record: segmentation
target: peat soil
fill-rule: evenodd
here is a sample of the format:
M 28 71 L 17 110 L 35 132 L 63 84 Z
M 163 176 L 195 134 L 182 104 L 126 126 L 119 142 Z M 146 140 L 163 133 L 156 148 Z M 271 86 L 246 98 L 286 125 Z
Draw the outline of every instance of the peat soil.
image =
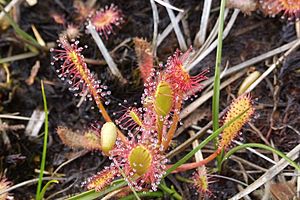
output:
M 38 56 L 9 63 L 9 67 L 11 82 L 5 85 L 6 75 L 4 68 L 0 67 L 0 108 L 1 114 L 17 113 L 21 116 L 30 117 L 35 109 L 43 109 L 40 81 L 44 79 L 49 111 L 49 140 L 46 164 L 46 171 L 50 174 L 65 161 L 71 158 L 78 152 L 62 144 L 56 133 L 56 127 L 61 126 L 66 126 L 76 130 L 83 130 L 91 125 L 102 124 L 103 120 L 96 109 L 91 109 L 95 104 L 89 101 L 83 102 L 80 107 L 76 107 L 79 101 L 78 97 L 68 90 L 69 85 L 58 78 L 54 67 L 50 65 L 51 59 L 51 52 L 42 50 Z M 300 117 L 300 81 L 299 76 L 300 54 L 299 50 L 287 57 L 285 62 L 277 69 L 251 93 L 255 102 L 256 110 L 256 115 L 252 122 L 269 141 L 273 141 L 275 147 L 284 152 L 288 152 L 299 143 Z M 125 40 L 131 40 L 113 51 L 112 55 L 123 75 L 128 80 L 128 84 L 123 85 L 111 75 L 105 64 L 89 65 L 90 68 L 104 84 L 108 86 L 112 94 L 107 98 L 111 103 L 106 107 L 110 114 L 125 109 L 117 105 L 125 100 L 128 107 L 139 100 L 144 87 L 139 76 L 137 63 L 132 40 L 135 37 L 142 37 L 152 42 L 153 23 L 151 7 L 149 1 L 132 0 L 128 1 L 118 1 L 98 0 L 97 5 L 101 6 L 108 5 L 112 2 L 120 8 L 124 14 L 125 22 L 120 29 L 114 28 L 115 32 L 105 43 L 108 49 L 112 50 Z M 296 35 L 293 23 L 279 18 L 268 18 L 257 12 L 249 16 L 239 15 L 237 20 L 229 35 L 224 42 L 222 65 L 228 64 L 232 66 L 259 55 L 295 39 Z M 14 184 L 38 177 L 43 141 L 43 137 L 33 138 L 26 136 L 24 129 L 14 130 L 13 125 L 27 125 L 28 121 L 1 118 L 0 157 L 0 171 Z M 39 0 L 37 5 L 31 7 L 25 4 L 19 5 L 18 24 L 23 30 L 33 36 L 31 27 L 33 23 L 45 42 L 51 45 L 55 45 L 59 34 L 65 29 L 65 25 L 55 23 L 51 14 L 57 13 L 65 18 L 68 23 L 76 24 L 76 16 L 72 1 Z M 46 196 L 59 192 L 53 199 L 84 191 L 83 182 L 106 165 L 109 161 L 99 152 L 88 152 L 61 168 L 58 172 L 65 180 L 52 186 L 47 192 Z M 202 5 L 202 1 L 191 0 L 183 1 L 176 0 L 172 2 L 177 7 L 189 10 L 187 20 L 189 32 L 185 37 L 192 41 L 199 28 Z M 24 52 L 24 44 L 17 36 L 12 28 L 1 31 L 0 48 L 0 57 L 4 58 L 10 55 L 16 55 Z M 226 199 L 238 192 L 236 183 L 228 180 L 212 177 L 211 190 L 213 194 L 210 199 Z M 158 49 L 157 61 L 164 62 L 179 47 L 173 31 L 163 42 Z M 102 57 L 90 35 L 84 33 L 84 26 L 80 26 L 81 32 L 80 43 L 89 47 L 84 52 L 84 57 L 101 60 Z M 196 191 L 191 184 L 181 182 L 172 176 L 166 180 L 169 184 L 175 185 L 177 191 L 181 192 L 185 199 L 195 199 Z M 239 79 L 221 92 L 221 109 L 227 108 L 243 79 Z M 18 199 L 30 199 L 35 196 L 36 184 L 30 184 L 10 192 Z M 222 175 L 244 181 L 242 173 L 235 173 L 240 170 L 240 166 L 234 161 L 229 161 L 225 164 Z M 205 69 L 210 69 L 209 77 L 213 76 L 213 69 L 215 61 L 215 52 L 211 52 L 191 73 L 197 73 Z M 240 138 L 245 142 L 253 142 L 264 143 L 259 135 L 246 125 Z M 203 126 L 211 120 L 211 100 L 196 110 L 200 113 L 206 111 L 206 115 L 198 120 L 197 125 Z M 253 154 L 243 152 L 236 155 L 267 169 L 272 166 Z M 163 31 L 170 21 L 164 6 L 158 6 L 160 15 L 159 32 Z M 36 61 L 40 61 L 40 67 L 32 85 L 28 85 L 27 80 Z M 271 59 L 248 68 L 264 72 L 267 68 L 266 64 L 273 63 Z M 174 144 L 181 144 L 188 136 L 187 130 L 174 140 Z M 212 14 L 208 30 L 211 30 L 218 15 L 218 10 Z M 173 163 L 192 148 L 190 146 L 187 150 L 171 159 Z M 252 174 L 253 179 L 249 183 L 259 177 L 262 173 Z M 192 174 L 180 174 L 188 178 Z M 10 128 L 5 128 L 3 124 L 8 124 Z M 252 199 L 260 199 L 257 195 Z M 253 169 L 246 165 L 246 169 Z

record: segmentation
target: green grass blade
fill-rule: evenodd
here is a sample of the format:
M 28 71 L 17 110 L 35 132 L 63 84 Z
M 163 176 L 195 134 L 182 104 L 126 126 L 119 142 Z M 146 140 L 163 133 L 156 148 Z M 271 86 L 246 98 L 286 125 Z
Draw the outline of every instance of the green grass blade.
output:
M 47 189 L 50 185 L 50 184 L 55 183 L 59 183 L 59 181 L 57 180 L 51 180 L 47 182 L 41 191 L 39 195 L 38 199 L 42 200 L 44 197 L 45 193 Z
M 44 141 L 43 146 L 42 159 L 40 169 L 39 179 L 36 194 L 36 199 L 39 200 L 38 198 L 40 194 L 42 185 L 42 180 L 45 167 L 46 157 L 47 148 L 48 132 L 48 114 L 47 101 L 45 93 L 43 81 L 41 81 L 41 86 L 43 99 L 44 107 L 45 116 L 44 129 Z
M 34 45 L 35 46 L 30 46 L 29 44 L 28 48 L 33 52 L 37 52 L 36 48 L 34 47 L 41 47 L 41 46 L 36 39 L 35 39 L 30 35 L 21 29 L 19 26 L 12 18 L 4 9 L 2 9 L 0 10 L 4 12 L 6 18 L 15 31 L 17 35 L 21 36 L 20 37 Z
M 231 149 L 231 150 L 227 152 L 222 160 L 222 162 L 221 164 L 226 160 L 232 155 L 238 151 L 242 149 L 248 148 L 248 147 L 264 149 L 272 152 L 276 154 L 286 160 L 289 164 L 295 168 L 299 171 L 300 171 L 300 166 L 288 157 L 283 153 L 278 150 L 275 149 L 269 146 L 263 144 L 255 143 L 246 143 L 248 144 L 243 144 L 235 147 Z
M 160 184 L 159 187 L 161 190 L 165 191 L 168 195 L 174 199 L 178 200 L 182 200 L 182 197 L 178 194 L 176 190 L 168 188 L 165 184 Z
M 214 79 L 213 95 L 212 102 L 213 125 L 213 131 L 216 131 L 219 127 L 219 107 L 220 87 L 220 68 L 222 56 L 222 44 L 223 46 L 222 40 L 223 36 L 224 20 L 224 16 L 225 6 L 226 0 L 221 0 L 220 12 L 219 17 L 218 37 L 218 42 L 216 56 L 215 70 Z
M 137 193 L 138 196 L 143 198 L 144 197 L 150 198 L 152 199 L 157 198 L 161 198 L 163 197 L 163 193 L 160 191 L 156 191 L 158 192 L 141 192 Z M 121 200 L 135 200 L 136 198 L 134 194 L 130 194 L 132 195 L 129 195 L 120 199 Z
M 216 131 L 219 127 L 219 111 L 220 91 L 220 67 L 222 59 L 222 53 L 223 39 L 224 19 L 224 14 L 225 10 L 226 0 L 221 0 L 220 10 L 219 17 L 218 38 L 218 42 L 216 56 L 215 70 L 214 79 L 213 95 L 212 102 L 212 115 L 213 127 L 213 131 Z M 217 156 L 218 169 L 221 169 L 219 168 L 222 158 L 223 150 L 220 155 Z M 218 141 L 216 137 L 214 144 L 215 142 L 215 149 L 219 148 L 218 147 Z
M 111 192 L 127 185 L 127 181 L 126 183 L 124 180 L 121 182 L 117 181 L 119 182 L 116 184 L 114 184 L 106 189 L 100 192 L 96 192 L 95 190 L 90 190 L 86 192 L 84 192 L 69 198 L 66 200 L 90 200 L 98 198 Z

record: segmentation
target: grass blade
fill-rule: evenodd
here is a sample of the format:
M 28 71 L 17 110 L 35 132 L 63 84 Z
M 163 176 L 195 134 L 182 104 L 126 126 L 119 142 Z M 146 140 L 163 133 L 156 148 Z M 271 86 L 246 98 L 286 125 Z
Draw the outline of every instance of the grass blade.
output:
M 51 180 L 47 182 L 40 193 L 38 199 L 42 200 L 44 197 L 45 193 L 47 189 L 50 185 L 50 184 L 55 183 L 59 183 L 59 181 L 57 180 Z
M 86 192 L 84 192 L 69 198 L 66 200 L 90 200 L 98 198 L 113 191 L 118 189 L 127 185 L 127 184 L 128 183 L 123 180 L 122 182 L 115 184 L 114 184 L 106 189 L 100 192 L 96 192 L 95 190 L 90 190 Z
M 6 18 L 15 31 L 17 35 L 18 35 L 26 41 L 27 41 L 33 44 L 34 45 L 34 46 L 27 45 L 29 46 L 27 47 L 33 52 L 37 52 L 36 48 L 34 47 L 35 46 L 37 47 L 39 47 L 40 48 L 41 46 L 33 37 L 21 29 L 18 24 L 14 21 L 6 11 L 2 9 L 2 10 L 4 13 Z
M 43 175 L 45 167 L 46 157 L 47 148 L 48 132 L 48 114 L 47 101 L 45 93 L 43 81 L 41 81 L 41 86 L 43 99 L 44 107 L 45 116 L 44 133 L 44 141 L 43 146 L 42 159 L 40 169 L 39 179 L 36 194 L 36 199 L 39 200 L 40 192 L 41 192 L 42 182 Z
M 270 151 L 276 154 L 286 160 L 289 164 L 295 168 L 299 171 L 300 171 L 300 166 L 288 157 L 285 154 L 278 150 L 266 145 L 257 143 L 246 143 L 248 144 L 243 144 L 235 147 L 231 149 L 231 150 L 226 153 L 222 160 L 221 165 L 226 160 L 232 155 L 238 151 L 249 147 L 253 148 L 258 148 Z
M 213 118 L 212 116 L 213 126 L 213 131 L 215 132 L 219 127 L 219 111 L 220 91 L 220 68 L 222 57 L 223 34 L 224 24 L 224 15 L 226 0 L 221 0 L 220 12 L 219 17 L 218 38 L 218 42 L 216 56 L 215 70 L 214 79 L 213 98 L 212 99 L 212 112 Z M 218 164 L 218 168 L 220 169 L 219 167 L 221 160 L 223 152 L 217 157 Z M 218 147 L 218 142 L 216 137 L 214 144 L 215 142 L 215 149 L 219 148 Z
M 147 198 L 145 197 L 152 198 L 161 198 L 163 197 L 163 193 L 161 191 L 153 192 L 143 192 L 145 191 L 137 193 L 139 197 L 143 197 Z M 132 200 L 136 199 L 135 195 L 131 194 L 132 195 L 129 195 L 120 199 L 121 200 Z

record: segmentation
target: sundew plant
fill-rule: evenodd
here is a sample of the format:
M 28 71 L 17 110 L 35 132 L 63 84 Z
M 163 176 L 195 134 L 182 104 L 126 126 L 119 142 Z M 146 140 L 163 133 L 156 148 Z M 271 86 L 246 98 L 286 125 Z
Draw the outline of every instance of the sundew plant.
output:
M 114 1 L 102 0 L 0 0 L 0 66 L 0 200 L 21 199 L 65 199 L 69 200 L 116 199 L 124 200 L 145 199 L 161 200 L 166 199 L 178 200 L 245 199 L 300 199 L 300 142 L 300 64 L 300 0 L 145 0 Z
M 88 47 L 79 43 L 79 39 L 71 39 L 65 36 L 61 36 L 58 41 L 58 47 L 50 50 L 54 53 L 52 64 L 56 70 L 59 78 L 70 84 L 70 89 L 74 94 L 94 101 L 105 123 L 98 129 L 89 129 L 80 134 L 66 127 L 58 127 L 57 132 L 63 142 L 67 145 L 74 148 L 84 148 L 88 150 L 100 151 L 109 158 L 110 164 L 101 169 L 93 176 L 86 180 L 83 184 L 87 190 L 100 193 L 114 186 L 114 183 L 122 183 L 118 189 L 125 189 L 129 193 L 133 192 L 137 196 L 136 191 L 153 192 L 159 189 L 176 194 L 175 198 L 180 199 L 180 195 L 163 185 L 164 179 L 168 174 L 182 172 L 190 170 L 194 171 L 193 182 L 198 192 L 211 195 L 206 167 L 207 163 L 222 157 L 226 151 L 230 149 L 233 141 L 239 134 L 243 126 L 252 118 L 255 111 L 250 94 L 245 93 L 233 100 L 222 120 L 222 127 L 214 130 L 210 140 L 215 139 L 215 149 L 212 154 L 200 161 L 185 163 L 189 158 L 197 152 L 197 147 L 176 163 L 172 163 L 167 159 L 166 155 L 170 149 L 171 143 L 180 121 L 180 115 L 184 102 L 202 90 L 202 82 L 207 79 L 208 69 L 196 75 L 190 75 L 188 70 L 193 52 L 192 46 L 183 52 L 177 49 L 162 65 L 155 66 L 151 46 L 147 41 L 139 38 L 134 39 L 140 72 L 144 85 L 144 91 L 137 105 L 130 105 L 121 117 L 110 116 L 106 109 L 111 92 L 109 85 L 103 85 L 90 70 L 83 54 Z M 103 50 L 105 47 L 100 37 L 103 37 L 107 40 L 114 31 L 114 27 L 120 27 L 125 20 L 121 11 L 114 5 L 110 5 L 88 16 L 88 28 L 96 42 L 100 42 L 99 48 Z M 294 15 L 299 14 L 293 10 L 286 11 Z M 99 35 L 95 37 L 91 31 L 96 31 Z M 263 8 L 270 1 L 263 1 Z M 215 80 L 220 80 L 217 73 Z M 273 12 L 270 6 L 266 9 Z M 214 116 L 218 117 L 218 113 L 214 113 Z M 218 95 L 215 91 L 214 97 Z
M 79 135 L 64 127 L 59 127 L 57 131 L 63 142 L 72 147 L 83 147 L 90 150 L 99 150 L 111 160 L 111 164 L 86 181 L 85 186 L 89 189 L 100 191 L 111 184 L 113 180 L 123 178 L 132 189 L 139 191 L 145 190 L 156 191 L 167 169 L 171 167 L 165 155 L 169 147 L 180 120 L 179 116 L 184 101 L 188 99 L 202 89 L 201 82 L 206 79 L 207 70 L 193 77 L 185 70 L 189 64 L 192 48 L 183 53 L 178 50 L 173 55 L 169 57 L 165 64 L 156 68 L 149 64 L 143 67 L 144 91 L 140 101 L 141 107 L 130 106 L 123 116 L 118 119 L 112 120 L 105 109 L 106 99 L 110 94 L 108 87 L 101 84 L 90 71 L 82 54 L 85 48 L 81 47 L 78 40 L 69 40 L 65 37 L 61 37 L 58 42 L 58 48 L 50 50 L 55 54 L 53 63 L 60 78 L 67 81 L 70 85 L 70 90 L 81 96 L 86 95 L 86 98 L 93 99 L 106 122 L 100 130 L 87 130 L 83 135 Z M 177 172 L 194 169 L 207 163 L 215 158 L 222 150 L 226 149 L 241 128 L 251 117 L 253 110 L 251 99 L 248 95 L 244 95 L 234 101 L 228 112 L 225 123 L 242 114 L 238 120 L 223 130 L 218 149 L 207 159 L 200 162 L 184 164 L 177 168 Z M 112 31 L 112 24 L 119 26 L 121 13 L 114 5 L 96 13 L 91 19 L 91 23 L 100 34 L 107 38 Z M 151 58 L 145 61 L 144 55 L 142 61 L 147 63 L 152 62 Z M 203 188 L 206 183 L 197 186 Z

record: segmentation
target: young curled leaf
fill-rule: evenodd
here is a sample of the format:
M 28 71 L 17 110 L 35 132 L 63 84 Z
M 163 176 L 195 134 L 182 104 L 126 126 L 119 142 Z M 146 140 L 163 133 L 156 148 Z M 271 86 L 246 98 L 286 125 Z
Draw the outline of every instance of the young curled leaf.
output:
M 173 92 L 171 87 L 169 83 L 165 81 L 161 81 L 158 85 L 156 90 L 154 104 L 155 111 L 157 115 L 165 117 L 167 115 L 168 115 L 171 110 L 173 103 Z
M 112 122 L 106 122 L 103 126 L 101 130 L 101 145 L 103 153 L 108 154 L 109 154 L 109 151 L 112 150 L 116 142 L 117 136 L 117 129 L 116 125 Z

